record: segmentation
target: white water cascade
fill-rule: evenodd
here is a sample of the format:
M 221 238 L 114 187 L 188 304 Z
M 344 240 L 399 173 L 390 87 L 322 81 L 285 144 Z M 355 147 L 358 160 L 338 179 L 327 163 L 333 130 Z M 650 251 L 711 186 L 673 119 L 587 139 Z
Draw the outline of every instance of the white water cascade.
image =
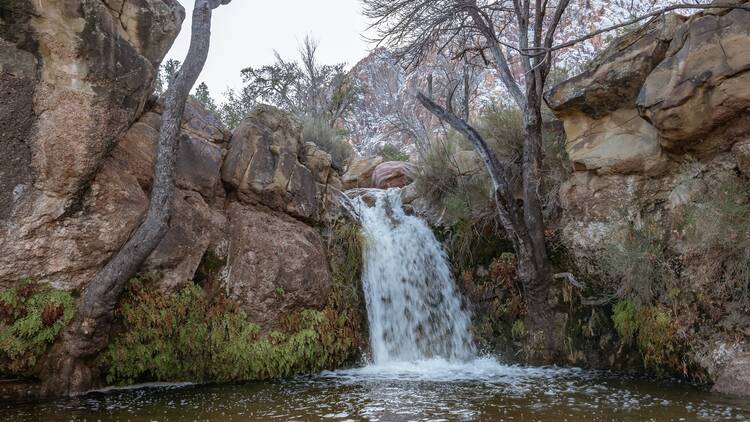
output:
M 427 224 L 417 217 L 408 215 L 403 210 L 398 189 L 368 190 L 366 194 L 370 201 L 361 196 L 354 199 L 352 203 L 361 222 L 365 239 L 364 256 L 363 285 L 366 300 L 374 365 L 402 362 L 412 362 L 438 359 L 453 362 L 466 362 L 476 355 L 470 331 L 470 314 L 463 307 L 452 276 L 446 255 Z

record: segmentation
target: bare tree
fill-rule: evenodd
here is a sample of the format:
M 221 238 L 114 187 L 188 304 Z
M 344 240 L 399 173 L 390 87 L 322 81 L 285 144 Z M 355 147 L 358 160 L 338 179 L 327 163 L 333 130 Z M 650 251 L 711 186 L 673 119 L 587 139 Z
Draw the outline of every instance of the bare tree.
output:
M 265 101 L 286 111 L 301 119 L 312 119 L 324 121 L 331 127 L 351 111 L 357 96 L 357 86 L 345 70 L 346 64 L 324 65 L 320 64 L 317 59 L 318 43 L 308 35 L 299 47 L 299 61 L 284 60 L 276 51 L 276 63 L 255 68 L 249 67 L 241 71 L 245 85 L 242 95 L 245 101 L 259 102 Z
M 184 62 L 167 89 L 154 168 L 154 175 L 149 206 L 144 219 L 128 240 L 87 286 L 78 305 L 75 319 L 52 349 L 51 367 L 47 369 L 44 389 L 49 394 L 75 394 L 90 388 L 95 381 L 91 367 L 91 361 L 107 344 L 115 309 L 128 280 L 135 275 L 144 262 L 166 234 L 172 213 L 175 194 L 175 165 L 181 121 L 187 99 L 207 59 L 210 41 L 212 10 L 223 4 L 228 4 L 232 0 L 196 0 L 192 17 L 192 27 L 190 47 Z
M 554 52 L 592 38 L 596 35 L 660 15 L 667 11 L 684 8 L 727 7 L 727 5 L 675 5 L 632 18 L 620 24 L 598 30 L 558 44 L 556 34 L 570 0 L 364 0 L 366 16 L 372 19 L 378 32 L 375 41 L 391 48 L 409 65 L 419 64 L 435 48 L 443 48 L 447 41 L 464 37 L 468 40 L 478 40 L 478 45 L 466 47 L 466 51 L 474 51 L 491 61 L 505 89 L 523 114 L 523 145 L 521 163 L 522 202 L 518 203 L 508 182 L 512 179 L 508 165 L 500 160 L 477 131 L 465 120 L 455 114 L 450 100 L 442 107 L 431 95 L 417 94 L 418 99 L 430 112 L 468 138 L 474 145 L 490 173 L 500 220 L 515 249 L 518 262 L 517 274 L 523 287 L 528 311 L 527 324 L 538 347 L 553 352 L 559 345 L 556 340 L 557 333 L 548 303 L 548 293 L 553 277 L 546 247 L 541 195 L 542 137 L 542 110 L 544 87 L 551 69 Z M 520 72 L 512 71 L 510 55 L 519 63 Z

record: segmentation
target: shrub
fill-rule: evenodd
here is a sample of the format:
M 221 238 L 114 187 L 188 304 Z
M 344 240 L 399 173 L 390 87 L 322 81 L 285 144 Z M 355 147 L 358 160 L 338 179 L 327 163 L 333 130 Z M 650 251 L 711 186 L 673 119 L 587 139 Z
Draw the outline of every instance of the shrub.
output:
M 387 144 L 379 149 L 378 155 L 386 161 L 409 161 L 409 155 L 403 152 L 395 146 Z
M 617 303 L 613 307 L 612 319 L 616 330 L 622 340 L 628 343 L 632 342 L 638 330 L 638 324 L 635 304 L 630 300 L 626 299 Z
M 451 131 L 444 137 L 435 139 L 420 160 L 416 181 L 418 190 L 441 214 L 441 223 L 447 227 L 446 245 L 454 262 L 477 262 L 476 256 L 481 256 L 488 239 L 504 237 L 499 220 L 490 179 L 484 164 L 476 157 L 471 164 L 472 156 L 477 157 L 474 147 L 461 135 Z M 504 164 L 510 167 L 512 189 L 520 194 L 520 161 L 522 153 L 523 133 L 522 115 L 519 110 L 512 108 L 489 107 L 483 111 L 475 126 Z M 551 219 L 559 214 L 559 188 L 570 172 L 570 165 L 562 142 L 564 138 L 559 130 L 547 129 L 544 134 L 543 198 L 545 217 Z M 508 245 L 495 244 L 491 247 L 507 247 Z
M 330 154 L 333 160 L 338 166 L 343 167 L 350 159 L 353 153 L 353 148 L 343 137 L 341 132 L 336 129 L 331 127 L 325 122 L 319 119 L 311 119 L 303 121 L 303 132 L 302 136 L 304 142 L 311 142 Z
M 219 291 L 209 295 L 199 286 L 191 283 L 175 294 L 164 293 L 137 278 L 130 282 L 127 294 L 119 308 L 119 317 L 124 329 L 115 336 L 100 361 L 110 383 L 130 383 L 149 380 L 172 381 L 226 381 L 264 379 L 318 371 L 340 365 L 350 358 L 357 345 L 356 335 L 349 326 L 348 315 L 337 312 L 330 308 L 321 311 L 306 309 L 290 316 L 281 324 L 282 330 L 263 332 L 258 325 L 249 322 L 245 313 L 238 304 Z
M 37 362 L 57 336 L 74 316 L 74 302 L 70 293 L 54 289 L 26 280 L 18 287 L 0 291 L 0 374 L 11 376 L 29 376 Z

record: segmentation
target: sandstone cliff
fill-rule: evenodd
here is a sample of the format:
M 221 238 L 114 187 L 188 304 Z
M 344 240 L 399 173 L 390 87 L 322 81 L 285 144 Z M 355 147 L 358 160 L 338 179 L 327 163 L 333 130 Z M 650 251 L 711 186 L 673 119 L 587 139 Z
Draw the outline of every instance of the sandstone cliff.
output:
M 750 304 L 747 293 L 750 282 L 750 173 L 748 167 L 750 85 L 750 13 L 744 10 L 703 12 L 688 18 L 674 15 L 659 19 L 615 41 L 582 73 L 555 87 L 547 96 L 548 105 L 564 123 L 567 138 L 566 149 L 577 170 L 561 189 L 563 242 L 572 253 L 574 263 L 599 293 L 616 296 L 615 323 L 622 337 L 632 336 L 647 363 L 715 384 L 718 391 L 741 393 L 749 384 L 723 382 L 728 373 L 750 372 L 742 353 L 750 351 Z M 653 328 L 662 342 L 646 338 L 645 330 Z M 627 329 L 628 317 L 635 325 Z

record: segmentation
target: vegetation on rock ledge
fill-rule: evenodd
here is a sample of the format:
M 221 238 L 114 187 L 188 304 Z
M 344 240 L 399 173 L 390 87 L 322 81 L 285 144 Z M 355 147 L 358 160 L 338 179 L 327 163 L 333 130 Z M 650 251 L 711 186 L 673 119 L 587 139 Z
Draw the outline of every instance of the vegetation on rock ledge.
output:
M 69 292 L 57 290 L 26 280 L 17 287 L 0 291 L 0 373 L 4 376 L 29 376 L 43 354 L 74 315 L 74 301 Z

